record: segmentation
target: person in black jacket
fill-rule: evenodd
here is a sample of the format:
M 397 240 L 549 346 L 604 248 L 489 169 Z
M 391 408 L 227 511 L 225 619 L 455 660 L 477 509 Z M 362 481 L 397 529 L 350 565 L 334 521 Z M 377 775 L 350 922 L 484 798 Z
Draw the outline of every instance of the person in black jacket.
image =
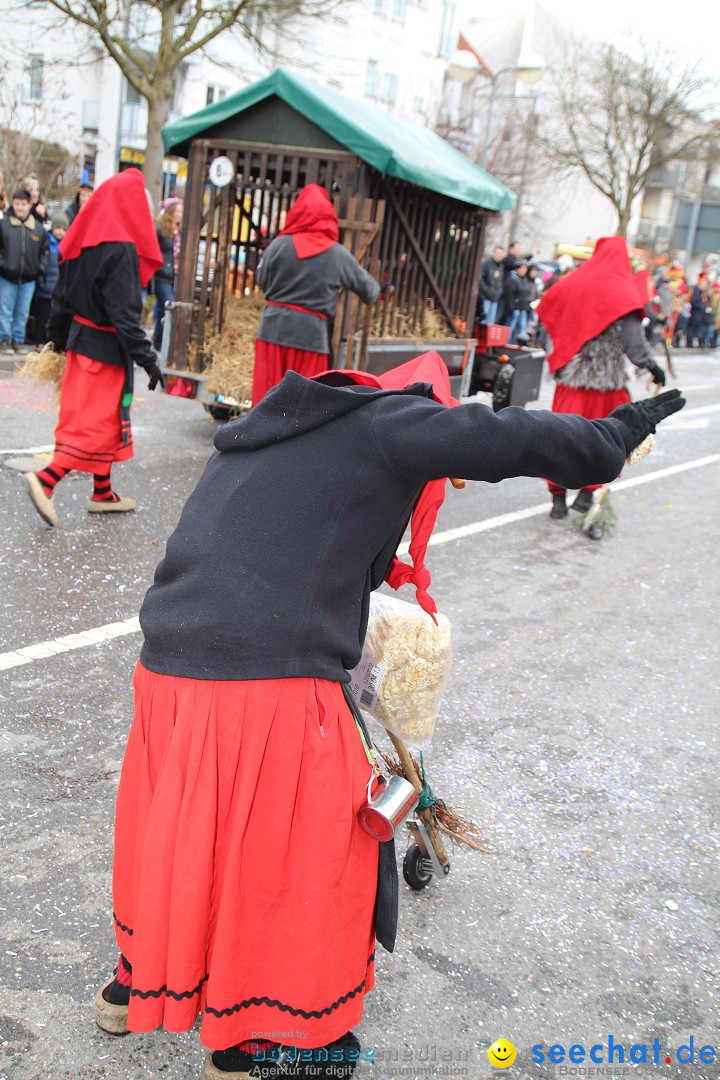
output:
M 70 223 L 74 220 L 80 210 L 89 200 L 94 190 L 94 185 L 84 179 L 79 186 L 77 194 L 65 208 L 65 215 Z
M 173 197 L 163 201 L 156 223 L 156 232 L 163 262 L 153 279 L 153 288 L 156 299 L 154 316 L 155 320 L 155 330 L 153 340 L 153 346 L 158 353 L 162 347 L 163 325 L 166 304 L 174 301 L 174 289 L 180 246 L 180 235 L 183 212 L 183 200 Z
M 35 174 L 31 174 L 22 181 L 22 187 L 29 192 L 31 203 L 31 208 L 30 212 L 41 225 L 45 226 L 49 219 L 46 207 L 41 195 L 39 181 Z
M 375 938 L 391 950 L 395 926 L 379 931 L 379 844 L 358 822 L 373 775 L 345 688 L 363 650 L 371 592 L 393 578 L 395 552 L 415 508 L 448 476 L 493 482 L 517 475 L 549 476 L 568 486 L 613 480 L 629 454 L 664 417 L 684 404 L 678 391 L 632 405 L 599 422 L 510 407 L 497 414 L 477 402 L 450 407 L 448 370 L 435 352 L 395 370 L 395 384 L 360 372 L 334 371 L 310 380 L 291 370 L 247 415 L 218 429 L 214 453 L 184 508 L 139 613 L 144 642 L 135 677 L 135 713 L 121 772 L 115 824 L 113 907 L 119 966 L 96 996 L 96 1023 L 111 1033 L 190 1030 L 201 1015 L 201 1042 L 213 1050 L 204 1063 L 203 1080 L 281 1074 L 271 1066 L 282 1043 L 301 1053 L 320 1048 L 310 1072 L 283 1071 L 282 1076 L 349 1077 L 362 1051 L 351 1029 L 361 1020 L 365 995 L 374 987 Z M 423 550 L 411 543 L 418 600 L 427 612 L 429 580 Z M 266 1064 L 252 1073 L 258 1051 Z
M 31 196 L 25 189 L 19 188 L 13 193 L 11 213 L 4 215 L 0 221 L 0 346 L 10 347 L 14 352 L 22 352 L 25 339 L 27 319 L 37 280 L 46 270 L 49 258 L 49 243 L 47 233 L 31 213 Z
M 530 285 L 527 278 L 528 264 L 522 260 L 506 277 L 503 291 L 505 324 L 510 326 L 509 344 L 516 344 L 518 336 L 525 333 L 530 306 Z
M 52 227 L 48 235 L 49 247 L 49 258 L 47 267 L 43 274 L 38 277 L 33 306 L 34 325 L 33 332 L 33 339 L 36 346 L 40 347 L 47 342 L 47 322 L 49 315 L 52 295 L 59 277 L 59 245 L 65 234 L 69 224 L 66 215 L 57 212 L 52 219 Z
M 132 511 L 136 501 L 118 496 L 113 490 L 110 476 L 112 464 L 134 456 L 129 410 L 132 399 L 134 363 L 149 374 L 149 390 L 164 382 L 153 351 L 140 326 L 141 290 L 162 262 L 141 172 L 130 168 L 104 182 L 68 231 L 60 246 L 59 279 L 53 295 L 47 335 L 58 351 L 67 350 L 53 460 L 45 469 L 24 476 L 30 497 L 40 516 L 52 527 L 58 520 L 53 497 L 56 484 L 72 469 L 93 474 L 93 494 L 86 507 L 93 513 Z
M 492 255 L 484 260 L 482 264 L 479 291 L 479 297 L 482 301 L 482 322 L 486 324 L 493 324 L 497 322 L 499 302 L 503 294 L 504 277 L 503 250 L 502 246 L 496 246 L 493 250 Z

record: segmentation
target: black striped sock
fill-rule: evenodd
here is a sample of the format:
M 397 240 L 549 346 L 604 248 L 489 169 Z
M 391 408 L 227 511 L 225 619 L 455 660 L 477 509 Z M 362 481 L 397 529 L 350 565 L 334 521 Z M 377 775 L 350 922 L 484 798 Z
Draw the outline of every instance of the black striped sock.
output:
M 115 502 L 119 501 L 119 497 L 113 492 L 111 482 L 110 472 L 104 475 L 98 474 L 93 474 L 94 485 L 92 499 L 94 501 L 104 501 Z
M 47 495 L 52 497 L 56 484 L 66 476 L 70 470 L 58 465 L 54 461 L 43 470 L 36 471 L 36 475 L 40 481 Z

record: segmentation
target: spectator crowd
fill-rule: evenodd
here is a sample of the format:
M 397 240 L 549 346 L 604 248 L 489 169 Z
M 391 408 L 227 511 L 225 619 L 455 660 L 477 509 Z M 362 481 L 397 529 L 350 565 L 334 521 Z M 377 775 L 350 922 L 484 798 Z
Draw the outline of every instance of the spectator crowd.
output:
M 42 196 L 37 176 L 31 174 L 7 191 L 4 178 L 0 173 L 0 352 L 23 355 L 47 343 L 47 326 L 53 292 L 59 277 L 60 244 L 66 233 L 93 195 L 94 185 L 84 175 L 75 195 L 63 210 L 49 210 Z M 173 300 L 178 265 L 183 208 L 183 200 L 173 197 L 162 201 L 155 223 L 164 263 L 151 281 L 147 292 L 155 296 L 153 346 L 158 353 L 162 345 L 162 327 L 166 303 Z

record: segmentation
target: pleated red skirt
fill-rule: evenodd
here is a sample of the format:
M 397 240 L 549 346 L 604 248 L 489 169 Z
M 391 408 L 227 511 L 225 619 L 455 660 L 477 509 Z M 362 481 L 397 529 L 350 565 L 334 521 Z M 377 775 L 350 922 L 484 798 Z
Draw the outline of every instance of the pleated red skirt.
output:
M 125 375 L 125 368 L 102 363 L 68 349 L 66 356 L 66 365 L 61 388 L 59 417 L 55 432 L 55 448 L 54 461 L 65 468 L 103 475 L 109 472 L 113 463 L 133 458 L 134 452 L 131 433 L 127 447 L 122 445 L 120 407 Z
M 374 910 L 377 882 L 378 845 L 358 825 L 357 812 L 365 800 L 370 770 L 355 724 L 338 683 L 323 680 L 201 681 L 151 673 L 138 663 L 135 678 L 135 713 L 122 768 L 116 811 L 113 898 L 117 944 L 133 967 L 128 1022 L 131 1031 L 188 1030 L 202 1014 L 201 1040 L 209 1049 L 223 1049 L 252 1037 L 305 1047 L 323 1046 L 350 1030 L 361 1019 L 364 995 L 374 986 Z
M 610 391 L 603 391 L 566 386 L 558 382 L 555 388 L 552 405 L 552 411 L 558 413 L 573 413 L 591 420 L 604 418 L 617 407 L 631 401 L 629 393 L 626 388 Z M 548 486 L 552 494 L 564 493 L 565 489 L 549 481 Z M 588 485 L 584 490 L 594 491 L 603 485 Z
M 256 339 L 252 395 L 252 404 L 257 404 L 273 386 L 280 382 L 287 371 L 292 370 L 308 378 L 318 374 L 330 367 L 328 354 L 278 345 Z

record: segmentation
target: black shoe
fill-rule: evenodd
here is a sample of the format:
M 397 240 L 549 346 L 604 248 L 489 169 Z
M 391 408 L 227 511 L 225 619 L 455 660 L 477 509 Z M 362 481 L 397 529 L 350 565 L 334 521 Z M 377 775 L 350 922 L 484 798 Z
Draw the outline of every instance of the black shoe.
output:
M 302 1052 L 302 1058 L 299 1063 L 300 1070 L 305 1068 L 308 1077 L 312 1077 L 316 1080 L 348 1080 L 355 1071 L 360 1055 L 361 1046 L 356 1036 L 351 1031 L 324 1047 L 312 1049 L 312 1063 L 307 1059 L 311 1049 L 304 1050 L 300 1047 L 284 1047 L 291 1062 L 298 1050 Z
M 552 508 L 549 515 L 551 519 L 560 519 L 566 517 L 568 513 L 565 496 L 564 494 L 555 494 L 552 498 Z
M 235 1047 L 213 1052 L 206 1060 L 202 1080 L 218 1080 L 224 1074 L 258 1077 L 269 1078 L 291 1077 L 296 1074 L 280 1060 L 280 1048 L 277 1043 L 255 1055 Z
M 571 505 L 571 509 L 579 513 L 584 514 L 589 510 L 593 503 L 593 493 L 585 489 L 581 489 L 578 493 L 574 501 Z

